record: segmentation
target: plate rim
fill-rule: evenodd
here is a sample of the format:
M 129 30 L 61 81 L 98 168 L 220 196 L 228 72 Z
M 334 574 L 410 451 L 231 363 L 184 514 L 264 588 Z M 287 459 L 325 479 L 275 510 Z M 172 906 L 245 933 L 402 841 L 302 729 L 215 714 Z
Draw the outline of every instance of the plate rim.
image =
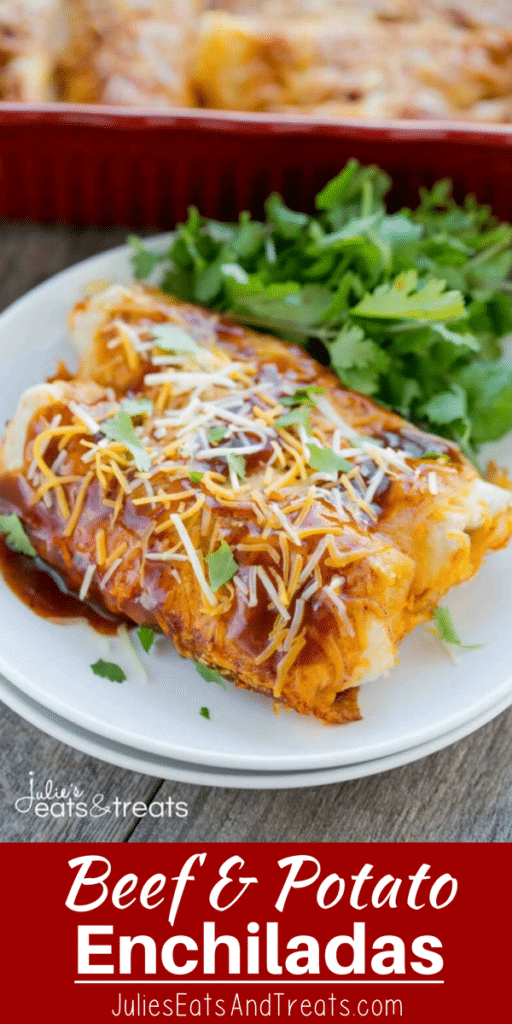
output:
M 467 723 L 432 740 L 409 749 L 382 757 L 345 765 L 307 771 L 283 772 L 276 771 L 253 773 L 232 769 L 228 775 L 224 774 L 225 768 L 215 773 L 203 771 L 196 766 L 165 757 L 167 764 L 151 765 L 148 772 L 147 752 L 128 747 L 128 753 L 124 753 L 124 745 L 111 742 L 108 746 L 87 730 L 77 727 L 79 731 L 62 717 L 53 715 L 9 681 L 0 678 L 0 697 L 7 706 L 25 720 L 48 735 L 82 752 L 124 769 L 179 783 L 244 790 L 281 790 L 316 787 L 365 778 L 411 764 L 458 742 L 484 726 L 507 709 L 511 702 L 499 702 Z

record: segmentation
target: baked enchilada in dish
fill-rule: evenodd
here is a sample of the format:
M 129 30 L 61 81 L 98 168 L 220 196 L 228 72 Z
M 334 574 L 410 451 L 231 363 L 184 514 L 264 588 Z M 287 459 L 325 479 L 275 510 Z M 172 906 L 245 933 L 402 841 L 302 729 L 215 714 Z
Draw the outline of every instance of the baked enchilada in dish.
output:
M 170 298 L 152 287 L 104 285 L 76 305 L 70 315 L 70 332 L 80 360 L 78 372 L 28 389 L 7 429 L 0 450 L 0 512 L 19 515 L 37 554 L 58 571 L 75 594 L 170 636 L 180 652 L 237 683 L 326 722 L 339 723 L 359 718 L 356 687 L 387 672 L 396 661 L 398 642 L 418 623 L 427 620 L 448 588 L 472 577 L 487 552 L 505 545 L 512 532 L 512 497 L 509 491 L 484 481 L 454 444 L 423 432 L 359 394 L 343 389 L 336 377 L 300 349 L 246 329 L 217 314 Z
M 198 5 L 194 0 L 157 0 L 150 2 L 135 0 L 69 0 L 67 11 L 69 20 L 68 39 L 60 59 L 59 75 L 63 99 L 70 102 L 118 104 L 136 106 L 191 106 L 193 102 L 190 82 L 192 61 L 195 50 L 197 11 Z
M 57 57 L 64 40 L 62 0 L 0 0 L 0 100 L 34 103 L 56 99 L 54 74 Z
M 203 17 L 194 77 L 199 97 L 206 106 L 252 111 L 293 111 L 316 115 L 369 118 L 440 118 L 505 119 L 511 103 L 512 61 L 512 17 L 507 28 L 458 26 L 436 12 L 423 10 L 421 17 L 395 21 L 375 16 L 375 11 L 351 5 L 345 12 L 330 8 L 320 17 L 270 18 L 256 11 L 245 16 L 216 10 Z
M 63 0 L 0 0 L 0 100 L 39 102 L 49 100 L 152 108 L 201 106 L 242 111 L 294 112 L 305 115 L 367 119 L 390 118 L 450 118 L 487 122 L 512 120 L 512 0 L 327 0 Z

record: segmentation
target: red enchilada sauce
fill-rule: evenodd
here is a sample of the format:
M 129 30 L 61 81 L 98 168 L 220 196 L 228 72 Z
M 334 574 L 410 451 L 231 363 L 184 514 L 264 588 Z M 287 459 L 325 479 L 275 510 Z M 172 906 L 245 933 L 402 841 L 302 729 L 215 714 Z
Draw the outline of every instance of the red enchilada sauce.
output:
M 39 616 L 49 620 L 84 620 L 99 633 L 112 636 L 116 634 L 119 627 L 125 620 L 120 617 L 116 617 L 86 602 L 81 601 L 69 591 L 58 573 L 51 569 L 38 557 L 34 558 L 17 553 L 10 549 L 0 536 L 0 571 L 5 581 L 13 593 L 26 605 Z

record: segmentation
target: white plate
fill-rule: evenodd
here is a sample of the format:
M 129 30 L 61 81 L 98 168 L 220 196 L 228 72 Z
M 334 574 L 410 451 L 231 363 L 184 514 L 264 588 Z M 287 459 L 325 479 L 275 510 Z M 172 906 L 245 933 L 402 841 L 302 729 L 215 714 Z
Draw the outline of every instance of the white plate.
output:
M 29 722 L 55 738 L 85 753 L 126 769 L 168 780 L 203 785 L 240 789 L 288 789 L 333 784 L 374 775 L 415 761 L 454 743 L 484 725 L 507 707 L 507 699 L 458 729 L 409 750 L 353 765 L 308 771 L 282 772 L 252 772 L 240 770 L 204 767 L 157 756 L 101 738 L 48 711 L 0 676 L 0 696 L 5 703 Z
M 0 671 L 41 706 L 96 736 L 154 756 L 200 765 L 239 770 L 275 772 L 306 771 L 358 764 L 404 752 L 464 728 L 494 708 L 512 702 L 512 632 L 509 621 L 512 604 L 512 547 L 489 558 L 476 579 L 454 591 L 447 601 L 464 640 L 484 643 L 483 649 L 465 652 L 456 668 L 439 645 L 420 629 L 409 636 L 401 647 L 401 661 L 388 678 L 366 686 L 361 693 L 363 720 L 345 727 L 330 727 L 288 711 L 274 717 L 268 699 L 230 686 L 225 690 L 201 680 L 191 663 L 182 660 L 167 641 L 159 639 L 146 662 L 152 677 L 152 683 L 143 683 L 118 641 L 110 641 L 112 655 L 128 670 L 129 680 L 120 686 L 94 676 L 89 665 L 105 653 L 107 642 L 84 624 L 54 625 L 32 614 L 0 580 Z M 56 357 L 67 354 L 65 321 L 68 310 L 90 280 L 101 278 L 127 282 L 131 277 L 127 248 L 123 247 L 84 262 L 50 279 L 13 305 L 0 316 L 0 408 L 5 419 L 13 412 L 21 390 L 54 371 Z M 500 459 L 512 465 L 512 441 L 501 443 Z M 209 722 L 198 714 L 200 706 L 207 705 L 212 713 Z

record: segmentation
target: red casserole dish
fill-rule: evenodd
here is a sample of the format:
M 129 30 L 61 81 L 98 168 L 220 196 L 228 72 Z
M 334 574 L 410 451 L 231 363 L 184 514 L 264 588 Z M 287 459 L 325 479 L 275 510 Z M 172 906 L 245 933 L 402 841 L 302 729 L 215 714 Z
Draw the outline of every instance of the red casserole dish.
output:
M 315 194 L 353 155 L 363 163 L 377 163 L 393 176 L 391 206 L 415 205 L 419 188 L 445 176 L 453 179 L 456 199 L 472 191 L 480 201 L 489 203 L 498 217 L 512 221 L 512 126 L 459 124 L 452 122 L 355 122 L 188 109 L 159 111 L 60 104 L 37 105 L 0 104 L 0 217 L 99 225 L 120 224 L 168 228 L 185 217 L 188 205 L 196 204 L 205 215 L 230 220 L 246 207 L 258 216 L 265 196 L 278 190 L 290 205 L 310 210 Z

